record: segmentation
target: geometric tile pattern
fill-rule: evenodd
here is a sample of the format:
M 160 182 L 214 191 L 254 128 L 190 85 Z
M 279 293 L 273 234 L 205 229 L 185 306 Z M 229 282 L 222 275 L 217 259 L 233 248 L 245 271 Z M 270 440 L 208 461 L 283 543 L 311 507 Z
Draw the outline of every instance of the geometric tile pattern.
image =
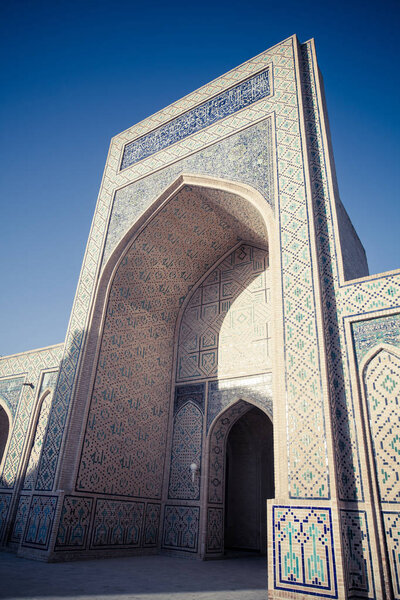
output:
M 171 466 L 169 484 L 169 492 L 168 497 L 172 499 L 183 499 L 198 500 L 200 496 L 200 478 L 195 476 L 193 482 L 190 466 L 194 462 L 198 467 L 201 465 L 202 447 L 203 423 L 203 414 L 193 402 L 189 401 L 181 407 L 174 417 L 173 437 L 171 459 Z
M 207 433 L 216 416 L 222 412 L 228 405 L 233 403 L 240 399 L 248 401 L 264 410 L 272 420 L 272 373 L 266 373 L 264 374 L 227 380 L 222 380 L 210 381 L 208 387 L 207 426 Z
M 23 386 L 15 418 L 8 448 L 7 455 L 3 464 L 3 471 L 0 478 L 0 487 L 9 489 L 13 487 L 17 474 L 21 455 L 24 444 L 26 441 L 26 435 L 32 414 L 33 407 L 41 370 L 53 367 L 58 367 L 62 355 L 63 345 L 57 345 L 39 350 L 15 355 L 8 357 L 0 358 L 0 377 L 10 376 L 18 374 L 24 374 L 26 382 L 33 383 L 35 387 L 33 389 L 29 386 Z
M 53 496 L 39 496 L 33 495 L 32 498 L 26 526 L 24 531 L 24 535 L 22 545 L 47 550 L 50 538 L 58 498 Z
M 163 541 L 161 546 L 165 548 L 190 552 L 197 552 L 199 520 L 199 507 L 165 505 Z
M 126 168 L 143 159 L 170 146 L 175 143 L 236 112 L 265 97 L 270 95 L 270 71 L 266 70 L 207 101 L 148 134 L 126 145 L 124 150 L 121 169 Z
M 55 546 L 55 550 L 82 549 L 86 549 L 93 501 L 91 498 L 69 496 L 65 496 L 63 504 Z
M 19 499 L 17 510 L 14 522 L 10 539 L 13 542 L 19 543 L 21 541 L 25 526 L 31 500 L 31 495 L 21 495 Z
M 345 569 L 348 598 L 367 598 L 371 600 L 375 600 L 375 595 L 373 569 L 366 512 L 353 510 L 341 510 L 340 514 L 343 548 L 345 559 Z
M 391 579 L 395 600 L 400 600 L 400 512 L 395 512 L 383 511 L 382 513 L 384 524 L 389 561 L 391 574 Z
M 11 494 L 1 493 L 0 496 L 0 541 L 1 541 L 4 533 L 7 521 L 8 513 L 11 501 L 12 496 Z
M 273 549 L 274 571 L 274 589 L 315 595 L 319 597 L 337 598 L 337 590 L 335 556 L 334 554 L 331 512 L 329 508 L 273 506 Z
M 161 504 L 148 503 L 146 507 L 145 521 L 145 525 L 143 537 L 143 547 L 155 547 L 158 543 L 160 523 L 161 509 Z
M 22 490 L 31 490 L 35 489 L 36 478 L 44 439 L 47 427 L 48 419 L 52 402 L 52 393 L 48 393 L 42 402 L 36 428 L 34 440 L 30 455 L 28 466 L 27 468 Z
M 358 362 L 360 362 L 367 352 L 379 344 L 384 343 L 398 347 L 400 347 L 400 314 L 392 314 L 384 317 L 355 322 L 352 325 L 354 343 Z
M 169 201 L 134 241 L 117 270 L 111 287 L 96 373 L 76 487 L 77 491 L 127 495 L 151 499 L 160 498 L 163 480 L 164 454 L 166 449 L 167 419 L 170 397 L 170 379 L 173 361 L 175 322 L 184 298 L 214 262 L 236 244 L 239 232 L 252 242 L 265 238 L 265 227 L 256 211 L 249 206 L 245 209 L 253 214 L 240 214 L 245 202 L 229 193 L 196 189 L 186 186 Z M 207 231 L 203 228 L 207 219 Z
M 322 289 L 322 302 L 324 309 L 325 333 L 329 358 L 328 365 L 332 405 L 332 422 L 338 472 L 339 496 L 343 499 L 351 500 L 363 499 L 362 485 L 358 452 L 357 436 L 348 365 L 342 358 L 346 353 L 346 343 L 343 319 L 353 315 L 398 306 L 400 302 L 400 275 L 381 276 L 357 283 L 339 283 L 338 264 L 333 224 L 331 199 L 329 191 L 327 169 L 325 156 L 327 151 L 323 139 L 321 127 L 321 113 L 324 108 L 320 106 L 316 88 L 316 67 L 312 51 L 312 43 L 302 44 L 302 79 L 304 110 L 314 209 L 314 220 Z
M 96 503 L 95 516 L 91 546 L 92 548 L 107 547 L 135 547 L 140 545 L 144 514 L 144 503 L 103 499 L 98 499 Z
M 24 377 L 18 378 L 10 379 L 0 380 L 0 400 L 2 400 L 10 410 L 12 417 L 15 417 L 16 412 L 20 394 L 22 389 L 22 385 L 24 381 Z
M 266 251 L 247 245 L 242 245 L 229 255 L 203 282 L 194 292 L 187 306 L 181 322 L 177 364 L 177 381 L 199 380 L 217 376 L 221 378 L 263 372 L 271 368 L 268 345 L 270 336 L 270 311 L 269 307 L 270 291 L 266 269 L 268 260 Z
M 295 74 L 294 49 L 290 46 L 286 49 L 284 66 L 274 73 L 274 89 L 285 89 L 284 97 L 274 104 L 277 128 L 277 158 L 279 189 L 279 206 L 284 335 L 285 342 L 287 417 L 290 498 L 329 498 L 330 494 L 324 419 L 324 405 L 319 357 L 320 350 L 316 327 L 316 304 L 313 277 L 312 244 L 309 233 L 308 207 L 303 168 L 304 161 L 299 124 Z
M 189 401 L 197 405 L 200 411 L 204 412 L 205 396 L 205 384 L 203 383 L 192 385 L 180 385 L 175 387 L 174 414 L 176 414 L 180 409 L 185 404 Z
M 366 394 L 373 447 L 380 498 L 382 503 L 400 503 L 400 483 L 399 479 L 400 463 L 400 358 L 383 349 L 369 361 L 364 372 L 364 382 Z
M 223 509 L 215 507 L 209 507 L 207 513 L 207 542 L 206 551 L 208 555 L 214 553 L 221 554 L 224 550 L 224 539 L 223 534 L 224 530 Z

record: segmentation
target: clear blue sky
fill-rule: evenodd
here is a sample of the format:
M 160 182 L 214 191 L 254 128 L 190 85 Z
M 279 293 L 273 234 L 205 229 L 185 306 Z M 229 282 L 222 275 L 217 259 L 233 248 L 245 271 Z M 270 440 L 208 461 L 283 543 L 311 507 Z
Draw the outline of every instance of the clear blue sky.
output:
M 301 41 L 316 38 L 318 59 L 324 78 L 341 197 L 367 251 L 371 274 L 400 267 L 399 225 L 400 137 L 399 1 L 307 1 L 229 0 L 191 2 L 83 1 L 3 1 L 0 18 L 2 76 L 1 117 L 0 356 L 63 342 L 110 140 L 112 136 L 296 32 Z

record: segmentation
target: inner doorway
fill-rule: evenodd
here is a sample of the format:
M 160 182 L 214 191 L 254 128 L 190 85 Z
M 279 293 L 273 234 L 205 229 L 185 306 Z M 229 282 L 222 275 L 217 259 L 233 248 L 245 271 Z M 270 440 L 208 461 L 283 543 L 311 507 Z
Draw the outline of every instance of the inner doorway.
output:
M 273 453 L 273 428 L 271 420 L 259 409 L 254 407 L 237 420 L 229 432 L 226 445 L 226 458 L 224 540 L 225 555 L 233 555 L 237 553 L 251 553 L 265 555 L 267 535 L 266 528 L 266 498 L 274 498 Z

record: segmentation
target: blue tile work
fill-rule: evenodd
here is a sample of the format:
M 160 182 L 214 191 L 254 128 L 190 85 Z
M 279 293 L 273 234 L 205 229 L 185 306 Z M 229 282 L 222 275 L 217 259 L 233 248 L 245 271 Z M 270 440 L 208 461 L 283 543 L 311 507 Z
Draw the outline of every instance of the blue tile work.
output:
M 213 507 L 209 507 L 207 511 L 207 541 L 206 550 L 207 554 L 220 554 L 224 552 L 224 514 L 222 508 Z
M 337 598 L 337 591 L 336 570 L 332 528 L 331 510 L 327 508 L 284 506 L 273 506 L 273 551 L 274 573 L 274 589 L 290 592 L 314 595 L 320 597 Z
M 24 381 L 24 377 L 0 380 L 0 401 L 4 402 L 10 411 L 13 418 L 14 418 L 16 413 L 19 399 Z
M 266 250 L 247 244 L 242 244 L 221 261 L 194 291 L 189 299 L 180 323 L 176 378 L 177 382 L 198 380 L 218 376 L 219 379 L 235 376 L 263 373 L 271 368 L 270 347 L 271 330 L 270 273 L 268 266 L 268 254 Z
M 43 550 L 48 549 L 58 498 L 54 496 L 42 495 L 32 495 L 31 503 L 23 538 L 22 546 L 37 548 Z
M 272 373 L 267 373 L 259 375 L 220 381 L 216 380 L 209 382 L 208 389 L 207 428 L 207 432 L 216 416 L 229 405 L 241 399 L 246 400 L 265 410 L 269 417 L 272 419 Z
M 349 598 L 364 598 L 370 600 L 375 600 L 374 576 L 367 519 L 367 515 L 365 511 L 353 510 L 340 510 L 341 531 L 342 535 L 347 593 Z
M 391 579 L 395 600 L 400 600 L 400 512 L 384 511 L 382 513 L 386 533 L 386 537 L 391 575 Z
M 160 504 L 151 503 L 149 502 L 146 506 L 145 520 L 145 524 L 143 536 L 143 547 L 156 547 L 158 544 L 160 526 L 161 506 Z
M 199 516 L 200 508 L 191 506 L 182 506 L 166 505 L 165 508 L 162 547 L 168 549 L 178 550 L 188 552 L 197 552 L 198 544 Z
M 41 371 L 54 367 L 58 368 L 61 359 L 63 348 L 62 344 L 34 351 L 8 357 L 0 358 L 0 377 L 10 377 L 16 374 L 25 374 L 26 381 L 35 384 L 33 389 L 29 386 L 23 386 L 20 399 L 16 413 L 6 458 L 3 464 L 3 471 L 0 477 L 0 488 L 13 488 L 17 476 L 21 455 L 26 439 L 28 428 L 32 415 L 36 394 L 37 387 L 40 381 Z
M 271 88 L 270 81 L 270 71 L 266 70 L 258 74 L 209 100 L 142 137 L 126 145 L 124 151 L 121 168 L 124 169 L 149 156 L 164 149 L 177 142 L 200 131 L 205 128 L 270 95 Z
M 330 195 L 326 159 L 327 148 L 322 135 L 321 115 L 323 111 L 316 89 L 316 64 L 313 56 L 312 43 L 302 44 L 302 83 L 306 132 L 314 209 L 314 222 L 316 237 L 324 313 L 326 342 L 329 356 L 328 366 L 331 394 L 332 427 L 335 443 L 335 455 L 338 471 L 338 485 L 340 498 L 348 501 L 363 500 L 363 493 L 356 427 L 348 363 L 341 360 L 346 354 L 346 341 L 343 321 L 351 316 L 400 305 L 400 278 L 397 274 L 377 277 L 355 283 L 344 283 L 340 281 L 332 213 L 332 199 Z
M 21 541 L 29 511 L 31 499 L 31 495 L 21 495 L 19 498 L 17 510 L 11 534 L 10 540 L 13 542 L 18 543 Z
M 174 416 L 173 435 L 168 497 L 174 499 L 198 500 L 200 497 L 200 478 L 196 476 L 193 482 L 190 469 L 190 465 L 194 463 L 200 466 L 202 458 L 203 414 L 196 404 L 191 401 L 187 401 Z
M 197 383 L 199 384 L 187 385 L 179 385 L 175 387 L 174 414 L 175 414 L 179 411 L 181 407 L 189 401 L 196 404 L 200 410 L 204 413 L 205 393 L 205 383 Z
M 92 511 L 93 499 L 91 498 L 72 496 L 65 496 L 64 498 L 56 541 L 55 548 L 56 551 L 65 550 L 84 550 L 87 546 L 89 529 Z
M 363 382 L 365 389 L 368 411 L 370 429 L 376 467 L 376 473 L 381 503 L 400 504 L 400 483 L 399 479 L 400 465 L 400 354 L 394 354 L 383 348 L 368 362 L 363 373 Z
M 35 485 L 38 471 L 43 444 L 47 428 L 49 415 L 50 413 L 52 402 L 52 394 L 48 393 L 43 400 L 41 406 L 37 423 L 33 442 L 22 488 L 24 491 L 35 489 Z
M 0 542 L 1 542 L 5 529 L 7 521 L 9 509 L 11 501 L 12 495 L 5 493 L 0 493 Z
M 96 501 L 95 516 L 91 544 L 91 548 L 122 548 L 137 547 L 140 545 L 143 526 L 144 514 L 144 502 L 139 502 L 123 501 L 117 500 L 99 499 Z
M 355 350 L 358 364 L 368 352 L 376 346 L 383 343 L 395 346 L 400 348 L 400 314 L 394 314 L 386 316 L 352 323 L 352 330 Z
M 273 147 L 271 118 L 267 118 L 262 121 L 207 147 L 186 158 L 180 160 L 174 164 L 125 187 L 117 191 L 113 200 L 102 264 L 104 265 L 119 241 L 135 221 L 161 194 L 181 173 L 187 173 L 217 177 L 248 184 L 258 190 L 273 207 L 275 202 L 273 162 L 272 151 Z

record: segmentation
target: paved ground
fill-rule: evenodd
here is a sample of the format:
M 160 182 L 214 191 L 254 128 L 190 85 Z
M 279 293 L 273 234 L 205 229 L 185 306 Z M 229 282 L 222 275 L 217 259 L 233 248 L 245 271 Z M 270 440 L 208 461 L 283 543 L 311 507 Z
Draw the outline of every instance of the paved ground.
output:
M 73 600 L 262 600 L 266 600 L 266 572 L 265 557 L 235 558 L 218 561 L 203 561 L 179 559 L 167 556 L 156 556 L 130 557 L 63 563 L 44 563 L 18 558 L 12 554 L 2 552 L 0 556 L 0 598 L 11 600 Z

